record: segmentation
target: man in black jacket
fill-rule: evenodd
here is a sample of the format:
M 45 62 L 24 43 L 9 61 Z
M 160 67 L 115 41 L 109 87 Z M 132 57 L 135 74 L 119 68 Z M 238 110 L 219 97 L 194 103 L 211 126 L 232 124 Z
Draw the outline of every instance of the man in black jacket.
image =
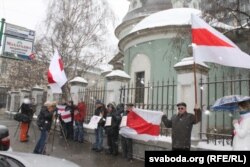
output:
M 182 102 L 177 104 L 178 109 L 178 113 L 173 115 L 170 121 L 165 114 L 164 116 L 163 114 L 162 120 L 164 124 L 167 128 L 172 128 L 172 150 L 175 151 L 188 151 L 190 150 L 191 142 L 191 133 L 193 125 L 199 122 L 200 120 L 201 114 L 201 110 L 199 109 L 194 109 L 195 115 L 190 113 L 187 113 L 186 107 L 187 107 L 186 103 Z
M 52 102 L 47 102 L 42 108 L 39 115 L 38 114 L 37 124 L 41 132 L 40 137 L 37 143 L 33 152 L 33 153 L 38 154 L 44 154 L 45 152 L 45 146 L 49 135 L 49 131 L 50 131 L 53 120 L 53 112 L 55 111 L 56 107 L 56 103 Z

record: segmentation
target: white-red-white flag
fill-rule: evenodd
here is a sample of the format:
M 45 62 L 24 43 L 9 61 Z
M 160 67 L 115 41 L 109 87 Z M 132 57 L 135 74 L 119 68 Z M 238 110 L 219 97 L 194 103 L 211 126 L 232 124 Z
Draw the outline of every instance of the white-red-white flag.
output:
M 70 110 L 66 110 L 66 105 L 57 105 L 58 114 L 60 115 L 63 122 L 67 123 L 72 121 L 72 118 Z
M 52 93 L 62 93 L 61 87 L 67 82 L 67 78 L 65 72 L 64 73 L 63 63 L 61 58 L 57 50 L 56 50 L 51 60 L 51 62 L 49 68 L 48 75 L 47 73 L 48 78 L 48 82 L 51 88 Z
M 144 110 L 144 109 L 133 108 L 133 110 L 128 113 L 127 118 L 127 126 L 121 127 L 119 132 L 122 136 L 134 139 L 146 141 L 152 140 L 150 141 L 157 141 L 160 134 L 160 126 L 161 120 L 163 113 L 159 111 Z
M 203 20 L 197 16 L 193 14 L 192 14 L 191 18 L 192 22 L 192 38 L 193 52 L 194 60 L 197 62 L 210 62 L 220 64 L 226 66 L 245 68 L 246 68 L 250 69 L 250 56 L 246 53 L 242 51 L 229 39 L 221 33 L 213 28 Z

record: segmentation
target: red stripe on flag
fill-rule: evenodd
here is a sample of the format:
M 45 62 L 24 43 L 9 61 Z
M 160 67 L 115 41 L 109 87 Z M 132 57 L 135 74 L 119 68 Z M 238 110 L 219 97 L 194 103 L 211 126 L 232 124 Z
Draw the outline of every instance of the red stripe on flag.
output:
M 200 28 L 198 29 L 192 29 L 192 43 L 195 43 L 197 45 L 201 45 L 214 46 L 218 46 L 233 47 L 233 46 L 229 44 L 225 41 L 221 39 L 217 36 L 212 33 L 206 29 L 204 28 Z
M 69 114 L 65 115 L 61 115 L 61 118 L 64 119 L 70 118 L 72 116 Z
M 60 57 L 58 61 L 59 61 L 60 70 L 63 71 L 63 63 L 61 58 Z
M 160 128 L 159 125 L 155 125 L 151 123 L 148 122 L 134 112 L 129 112 L 129 114 L 127 116 L 127 126 L 133 129 L 139 134 L 146 134 L 156 136 L 158 136 L 160 132 Z
M 53 83 L 57 83 L 53 80 L 53 77 L 51 73 L 50 72 L 49 70 L 47 75 L 48 77 L 48 82 L 49 84 Z

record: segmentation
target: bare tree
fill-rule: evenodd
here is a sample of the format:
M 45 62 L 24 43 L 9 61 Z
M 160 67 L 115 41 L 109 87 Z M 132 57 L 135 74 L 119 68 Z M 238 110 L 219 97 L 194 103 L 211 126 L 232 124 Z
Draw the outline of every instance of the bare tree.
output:
M 242 29 L 246 28 L 250 26 L 250 5 L 249 0 L 226 0 L 228 1 L 222 0 L 204 0 L 204 3 L 201 3 L 201 8 L 203 9 L 207 19 L 209 19 L 216 18 L 217 20 L 230 25 L 237 27 L 238 29 Z
M 44 28 L 45 34 L 36 42 L 36 51 L 44 62 L 48 62 L 49 58 L 53 53 L 56 48 L 64 61 L 64 68 L 69 81 L 77 75 L 83 76 L 88 69 L 94 67 L 103 61 L 106 57 L 107 45 L 106 35 L 109 31 L 108 26 L 112 25 L 112 20 L 114 20 L 114 15 L 107 2 L 108 1 L 92 0 L 52 0 L 48 5 L 48 10 Z
M 204 17 L 208 22 L 215 21 L 224 23 L 230 25 L 234 27 L 233 29 L 227 30 L 225 29 L 223 33 L 228 36 L 236 43 L 240 45 L 241 49 L 245 51 L 246 53 L 250 53 L 249 44 L 250 46 L 250 1 L 248 0 L 226 0 L 228 1 L 222 0 L 205 0 L 203 1 L 205 2 L 201 3 L 201 7 L 204 12 Z
M 49 3 L 47 17 L 44 28 L 46 32 L 42 38 L 37 42 L 37 52 L 39 52 L 43 59 L 48 60 L 48 56 L 51 56 L 55 48 L 58 50 L 63 60 L 66 73 L 72 78 L 77 75 L 77 72 L 82 74 L 91 67 L 95 66 L 102 61 L 105 57 L 105 50 L 106 34 L 108 30 L 108 25 L 109 21 L 113 20 L 113 14 L 110 9 L 106 1 L 88 0 L 62 0 L 58 1 L 54 0 Z

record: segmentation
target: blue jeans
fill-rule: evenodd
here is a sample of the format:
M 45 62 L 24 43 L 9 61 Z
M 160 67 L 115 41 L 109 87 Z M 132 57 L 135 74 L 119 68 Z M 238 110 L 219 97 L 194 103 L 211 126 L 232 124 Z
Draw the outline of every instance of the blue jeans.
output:
M 84 134 L 83 123 L 82 121 L 75 121 L 74 132 L 74 140 L 79 142 L 83 142 L 84 138 Z
M 104 128 L 101 126 L 100 126 L 96 129 L 95 130 L 95 142 L 93 148 L 98 150 L 102 150 L 103 144 L 103 134 Z
M 38 154 L 44 154 L 45 152 L 45 147 L 48 136 L 48 134 L 49 134 L 47 130 L 44 129 L 42 130 L 41 131 L 40 137 L 37 143 L 33 152 L 33 153 Z

